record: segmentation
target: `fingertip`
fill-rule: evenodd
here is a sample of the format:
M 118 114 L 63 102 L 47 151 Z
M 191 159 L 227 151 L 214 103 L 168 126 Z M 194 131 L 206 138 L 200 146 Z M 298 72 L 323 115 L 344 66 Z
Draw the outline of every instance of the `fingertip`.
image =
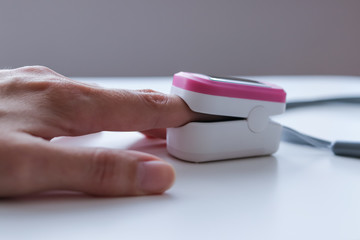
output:
M 137 172 L 137 183 L 139 190 L 145 194 L 159 194 L 164 192 L 172 186 L 174 182 L 175 178 L 175 171 L 173 167 L 169 164 L 163 161 L 159 160 L 152 160 L 150 161 L 143 161 L 138 163 Z

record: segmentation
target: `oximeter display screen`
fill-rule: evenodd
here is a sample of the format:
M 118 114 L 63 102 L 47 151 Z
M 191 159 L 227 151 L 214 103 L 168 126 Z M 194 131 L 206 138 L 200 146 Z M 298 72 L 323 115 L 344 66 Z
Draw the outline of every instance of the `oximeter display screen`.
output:
M 260 82 L 253 80 L 246 79 L 242 78 L 230 77 L 224 77 L 208 76 L 210 77 L 209 79 L 213 81 L 224 82 L 228 82 L 232 83 L 248 85 L 262 87 L 270 87 Z

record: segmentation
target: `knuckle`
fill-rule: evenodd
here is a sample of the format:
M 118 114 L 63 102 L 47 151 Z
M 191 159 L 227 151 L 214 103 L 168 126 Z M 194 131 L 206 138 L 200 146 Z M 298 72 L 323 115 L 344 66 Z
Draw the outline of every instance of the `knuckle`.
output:
M 7 89 L 12 93 L 20 91 L 33 92 L 37 92 L 39 91 L 46 92 L 46 90 L 56 86 L 60 83 L 65 81 L 56 75 L 54 74 L 43 74 L 45 73 L 49 73 L 53 72 L 49 68 L 41 66 L 26 66 L 18 69 L 14 69 L 12 74 L 8 74 L 8 76 L 4 79 L 8 80 L 3 82 L 3 89 Z M 36 73 L 36 76 L 33 74 Z
M 138 90 L 139 92 L 148 93 L 158 93 L 158 92 L 152 89 L 141 89 L 143 90 Z
M 117 162 L 115 158 L 108 153 L 110 152 L 103 150 L 105 149 L 97 149 L 94 154 L 93 157 L 91 165 L 90 176 L 92 177 L 94 185 L 95 191 L 97 193 L 105 193 L 109 191 L 109 189 L 112 189 L 112 186 L 117 177 L 116 170 L 117 166 Z
M 126 161 L 120 160 L 118 155 L 113 151 L 108 149 L 97 149 L 94 154 L 92 160 L 90 175 L 93 181 L 91 192 L 92 194 L 113 196 L 118 195 L 128 195 L 133 194 L 136 190 L 135 174 L 136 168 L 136 161 Z
M 5 88 L 9 91 L 14 91 L 15 89 L 19 89 L 23 87 L 23 86 L 27 84 L 27 81 L 22 77 L 15 76 L 10 79 L 8 79 L 9 81 L 5 84 L 7 85 L 3 88 Z
M 2 82 L 1 80 L 0 86 L 1 86 L 0 90 L 2 91 L 0 92 L 5 94 L 3 95 L 8 95 L 10 96 L 22 91 L 23 91 L 24 87 L 27 83 L 26 79 L 20 76 L 6 76 Z
M 143 90 L 141 95 L 140 93 L 140 96 L 142 101 L 151 113 L 151 114 L 147 115 L 150 117 L 147 120 L 149 124 L 149 126 L 153 126 L 150 128 L 158 128 L 162 119 L 163 113 L 167 111 L 170 100 L 169 96 L 165 94 L 151 90 Z
M 45 66 L 36 65 L 34 66 L 27 66 L 20 68 L 19 69 L 24 72 L 28 73 L 41 74 L 52 72 L 53 71 L 49 68 Z
M 39 81 L 29 81 L 26 83 L 27 87 L 27 91 L 28 90 L 32 92 L 42 92 L 46 93 L 46 91 L 50 91 L 55 88 L 58 84 L 58 81 L 60 80 L 53 78 L 49 78 Z
M 169 98 L 168 95 L 149 89 L 147 89 L 140 91 L 143 93 L 140 95 L 143 101 L 148 105 L 153 108 L 159 108 L 165 105 L 169 102 Z
M 10 78 L 8 82 L 3 86 L 2 90 L 6 90 L 8 94 L 20 93 L 24 94 L 25 93 L 44 92 L 48 89 L 54 84 L 50 81 L 46 80 L 40 80 L 42 81 L 36 80 L 36 81 L 29 79 L 25 77 L 17 76 L 15 76 Z

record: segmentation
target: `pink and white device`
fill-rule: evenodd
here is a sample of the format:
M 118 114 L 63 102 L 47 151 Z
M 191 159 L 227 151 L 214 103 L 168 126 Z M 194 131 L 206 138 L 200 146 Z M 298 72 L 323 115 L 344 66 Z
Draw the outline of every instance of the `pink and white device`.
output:
M 273 84 L 257 81 L 239 78 L 230 78 L 214 77 L 201 74 L 180 72 L 174 75 L 172 86 L 171 93 L 177 95 L 183 99 L 193 111 L 208 114 L 234 117 L 235 120 L 212 122 L 191 122 L 183 126 L 176 128 L 169 128 L 167 131 L 167 149 L 170 154 L 180 159 L 193 162 L 201 162 L 257 156 L 272 154 L 277 151 L 280 141 L 282 128 L 281 125 L 270 120 L 269 116 L 283 113 L 285 110 L 286 93 L 283 89 Z

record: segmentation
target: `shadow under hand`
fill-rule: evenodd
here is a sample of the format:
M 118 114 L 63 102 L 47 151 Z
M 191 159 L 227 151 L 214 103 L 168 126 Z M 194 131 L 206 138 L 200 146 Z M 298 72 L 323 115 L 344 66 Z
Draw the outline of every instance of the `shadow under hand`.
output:
M 28 217 L 36 218 L 49 217 L 53 218 L 60 215 L 73 214 L 75 213 L 80 215 L 104 214 L 108 214 L 117 212 L 120 215 L 129 214 L 133 211 L 152 209 L 155 206 L 161 204 L 166 204 L 166 202 L 171 202 L 172 196 L 168 194 L 154 195 L 127 197 L 104 197 L 92 196 L 78 192 L 64 191 L 52 191 L 43 193 L 22 197 L 0 199 L 0 212 L 3 218 L 6 215 L 8 220 L 15 220 L 19 218 L 24 219 Z

